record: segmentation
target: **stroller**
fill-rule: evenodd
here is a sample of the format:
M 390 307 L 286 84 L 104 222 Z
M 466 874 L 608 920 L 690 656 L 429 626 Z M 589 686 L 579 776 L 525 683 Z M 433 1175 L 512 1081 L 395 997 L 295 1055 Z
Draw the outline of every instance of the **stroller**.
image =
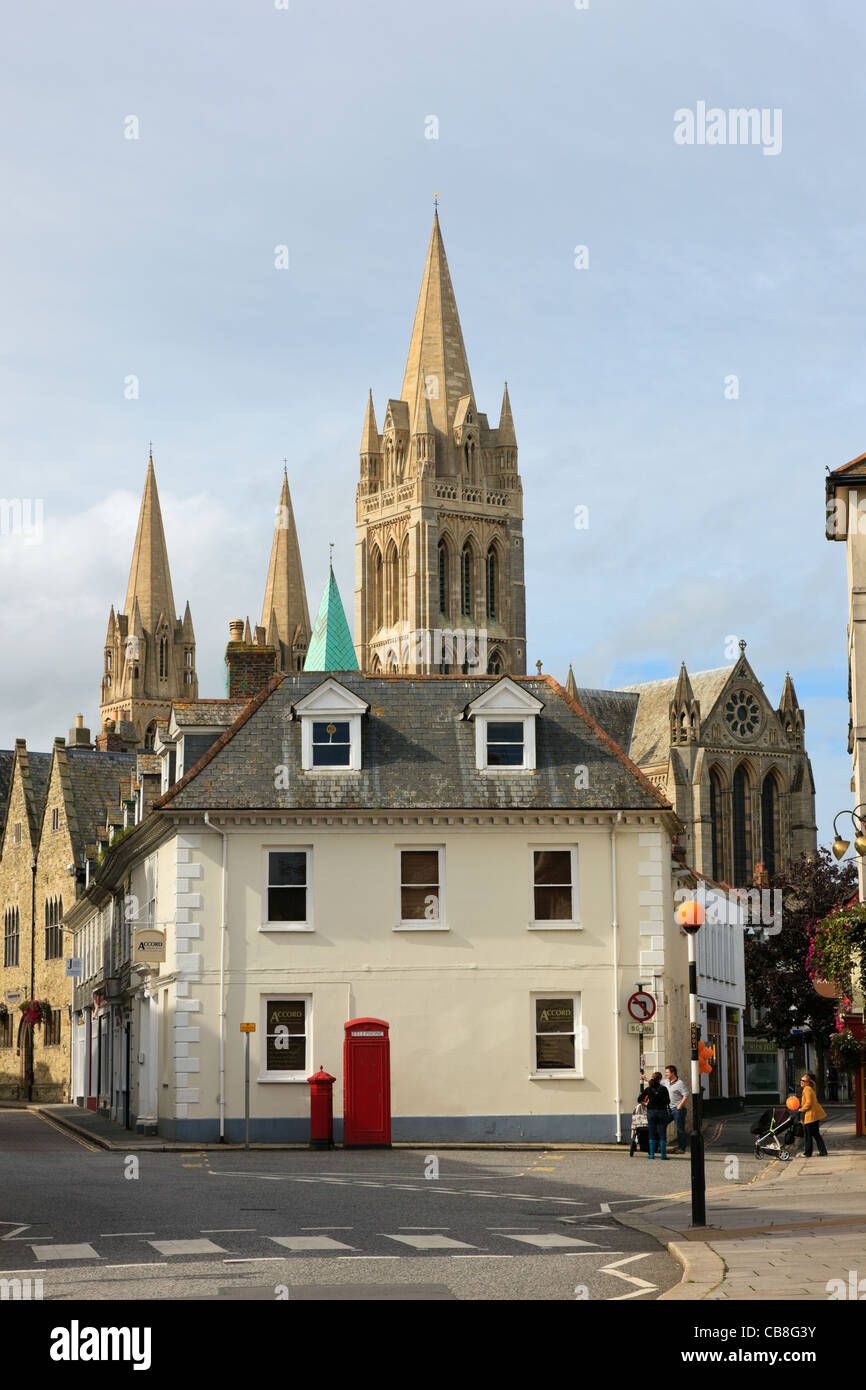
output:
M 632 1115 L 631 1138 L 629 1157 L 633 1156 L 638 1146 L 643 1154 L 649 1154 L 649 1134 L 646 1105 L 639 1102 L 635 1105 Z
M 765 1110 L 749 1131 L 756 1136 L 755 1153 L 756 1157 L 777 1157 L 782 1161 L 789 1161 L 793 1155 L 794 1142 L 798 1132 L 797 1111 L 792 1112 L 783 1106 Z

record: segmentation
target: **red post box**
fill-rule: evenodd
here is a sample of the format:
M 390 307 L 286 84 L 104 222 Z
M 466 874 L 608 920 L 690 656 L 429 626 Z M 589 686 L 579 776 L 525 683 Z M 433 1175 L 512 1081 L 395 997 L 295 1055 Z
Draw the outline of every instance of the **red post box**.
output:
M 358 1018 L 345 1023 L 344 1054 L 344 1146 L 391 1146 L 389 1024 L 383 1020 L 372 1018 Z
M 333 1134 L 333 1086 L 336 1078 L 329 1074 L 320 1067 L 318 1072 L 307 1078 L 310 1089 L 311 1122 L 310 1129 L 310 1147 L 316 1149 L 330 1149 L 334 1147 Z

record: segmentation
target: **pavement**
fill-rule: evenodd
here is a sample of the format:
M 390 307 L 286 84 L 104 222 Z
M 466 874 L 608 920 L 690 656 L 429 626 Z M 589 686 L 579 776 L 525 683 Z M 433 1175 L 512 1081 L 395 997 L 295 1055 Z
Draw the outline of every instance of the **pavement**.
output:
M 858 1288 L 866 1294 L 866 1139 L 857 1139 L 850 1111 L 821 1124 L 829 1156 L 804 1158 L 801 1148 L 788 1163 L 772 1159 L 747 1185 L 737 1182 L 736 1155 L 731 1155 L 731 1182 L 706 1190 L 707 1227 L 692 1227 L 690 1190 L 668 1196 L 634 1214 L 615 1214 L 617 1223 L 655 1236 L 683 1266 L 682 1281 L 659 1296 L 665 1300 L 749 1301 L 818 1300 L 858 1297 Z M 679 1169 L 688 1183 L 689 1169 Z

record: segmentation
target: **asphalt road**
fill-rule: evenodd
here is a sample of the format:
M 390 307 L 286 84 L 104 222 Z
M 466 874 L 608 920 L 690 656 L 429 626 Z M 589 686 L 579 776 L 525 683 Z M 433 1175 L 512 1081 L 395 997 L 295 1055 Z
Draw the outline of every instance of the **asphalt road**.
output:
M 118 1154 L 97 1150 L 26 1110 L 0 1110 L 0 1275 L 41 1279 L 44 1299 L 167 1298 L 398 1298 L 651 1300 L 680 1279 L 679 1265 L 649 1237 L 616 1224 L 611 1212 L 637 1211 L 662 1195 L 688 1190 L 689 1160 L 676 1157 L 664 1164 L 622 1151 L 493 1152 L 392 1150 L 163 1153 Z M 707 1186 L 749 1182 L 760 1171 L 742 1120 L 726 1149 L 721 1125 L 708 1126 L 708 1138 L 723 1141 L 707 1155 Z

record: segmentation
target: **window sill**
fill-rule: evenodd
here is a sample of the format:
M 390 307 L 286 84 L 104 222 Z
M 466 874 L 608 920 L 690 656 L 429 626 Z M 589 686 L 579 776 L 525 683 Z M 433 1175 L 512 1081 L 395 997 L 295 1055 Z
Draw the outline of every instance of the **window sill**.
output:
M 534 1072 L 530 1073 L 528 1078 L 530 1081 L 565 1080 L 584 1079 L 584 1075 L 582 1071 L 568 1070 L 562 1070 L 547 1072 Z
M 261 925 L 258 930 L 263 933 L 309 933 L 315 931 L 315 927 L 309 924 L 279 923 L 266 922 Z
M 307 1076 L 298 1074 L 288 1074 L 283 1076 L 259 1076 L 257 1079 L 258 1084 L 307 1084 Z
M 391 929 L 397 932 L 446 932 L 450 931 L 450 927 L 446 924 L 435 922 L 400 922 Z
M 549 920 L 551 921 L 532 921 L 528 923 L 527 929 L 531 931 L 583 931 L 582 923 L 578 921 Z
M 298 770 L 304 775 L 324 776 L 322 775 L 359 775 L 362 769 L 342 766 L 336 766 L 332 767 L 303 767 Z
M 492 776 L 509 776 L 530 774 L 535 775 L 536 771 L 536 767 L 493 767 L 483 766 L 475 769 L 483 775 Z

